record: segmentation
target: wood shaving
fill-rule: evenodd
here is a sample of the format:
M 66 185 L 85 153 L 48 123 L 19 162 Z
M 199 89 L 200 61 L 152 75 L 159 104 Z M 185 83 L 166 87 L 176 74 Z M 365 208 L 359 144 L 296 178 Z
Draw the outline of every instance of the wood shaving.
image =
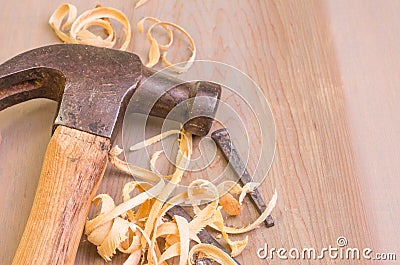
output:
M 220 264 L 227 265 L 237 265 L 237 263 L 227 254 L 224 251 L 213 245 L 200 243 L 192 247 L 189 253 L 189 257 L 188 264 L 193 264 L 195 263 L 194 256 L 195 253 L 199 252 L 203 253 L 204 256 L 217 262 Z
M 214 224 L 212 224 L 209 226 L 221 232 L 225 232 L 229 234 L 240 234 L 248 232 L 255 229 L 256 228 L 264 221 L 274 208 L 276 204 L 277 198 L 277 194 L 276 189 L 271 199 L 267 206 L 266 210 L 252 223 L 245 227 L 241 228 L 236 228 L 224 226 L 222 228 L 218 228 L 218 226 Z
M 229 193 L 227 193 L 220 197 L 220 202 L 219 202 L 222 207 L 223 210 L 228 214 L 232 216 L 236 216 L 241 214 L 240 213 L 242 209 L 241 205 L 238 200 L 237 200 Z
M 110 7 L 103 7 L 99 5 L 94 8 L 83 13 L 77 18 L 77 10 L 75 6 L 71 4 L 62 4 L 54 11 L 49 20 L 50 25 L 61 40 L 66 43 L 77 43 L 109 48 L 115 48 L 117 41 L 117 34 L 112 25 L 109 19 L 114 19 L 123 25 L 124 41 L 119 48 L 121 50 L 126 50 L 131 40 L 131 28 L 128 18 L 120 11 Z M 104 38 L 89 31 L 90 26 L 101 26 L 108 35 Z M 64 25 L 63 22 L 66 17 Z
M 143 5 L 147 2 L 149 1 L 147 0 L 139 0 L 135 5 L 135 9 Z
M 242 192 L 243 188 L 236 182 L 228 180 L 223 182 L 218 185 L 218 190 L 219 194 L 224 194 L 227 192 L 228 192 L 234 195 L 240 194 Z
M 186 72 L 192 65 L 196 56 L 197 49 L 194 40 L 188 32 L 180 26 L 171 22 L 164 21 L 160 21 L 159 19 L 151 17 L 146 17 L 138 22 L 137 27 L 139 33 L 144 33 L 144 21 L 150 21 L 154 23 L 148 28 L 146 36 L 150 44 L 150 47 L 148 57 L 149 59 L 146 65 L 148 67 L 152 67 L 158 63 L 161 58 L 163 64 L 173 71 L 180 73 Z M 170 28 L 177 30 L 183 34 L 188 40 L 190 45 L 191 55 L 188 59 L 183 66 L 177 66 L 169 61 L 167 58 L 168 50 L 173 43 L 174 39 L 172 30 Z M 153 28 L 160 26 L 167 32 L 169 41 L 167 44 L 163 45 L 159 44 L 157 40 L 153 37 L 152 32 Z
M 247 193 L 253 192 L 259 185 L 259 183 L 253 182 L 249 182 L 243 186 L 242 190 L 239 196 L 239 204 L 242 205 L 244 199 Z
M 157 173 L 156 166 L 156 164 L 155 166 L 157 160 L 163 152 L 163 150 L 158 150 L 160 151 L 156 151 L 152 156 L 150 160 L 150 167 L 151 171 L 154 171 L 152 172 Z
M 140 142 L 130 147 L 130 151 L 134 151 L 139 150 L 143 148 L 158 142 L 169 136 L 176 134 L 180 134 L 182 132 L 178 130 L 170 130 L 160 134 L 145 140 L 146 141 Z
M 161 27 L 165 30 L 168 35 L 169 42 L 166 44 L 158 44 L 159 49 L 162 50 L 167 50 L 173 43 L 173 39 L 174 39 L 172 30 L 165 25 L 161 25 Z M 145 17 L 138 22 L 137 27 L 138 32 L 141 34 L 144 32 L 144 25 L 145 21 L 150 21 L 154 23 L 158 23 L 162 22 L 158 19 L 153 17 Z M 149 29 L 147 32 L 147 38 L 152 38 L 152 36 Z
M 182 67 L 172 64 L 167 58 L 167 51 L 162 52 L 162 61 L 166 67 L 167 66 L 170 69 L 178 73 L 182 73 L 187 71 L 192 65 L 196 56 L 196 52 L 197 52 L 196 46 L 194 40 L 188 32 L 178 25 L 175 24 L 170 22 L 161 22 L 154 24 L 154 26 L 158 25 L 162 26 L 167 25 L 172 27 L 176 29 L 185 35 L 189 41 L 191 46 L 191 50 L 192 54 Z
M 246 236 L 245 240 L 232 241 L 229 237 L 228 233 L 224 230 L 225 226 L 224 225 L 224 221 L 222 215 L 220 211 L 218 211 L 214 213 L 213 218 L 214 219 L 213 223 L 221 232 L 222 236 L 226 242 L 227 242 L 231 250 L 231 256 L 234 257 L 238 255 L 243 251 L 246 246 L 248 242 L 248 237 Z
M 173 41 L 173 32 L 168 27 L 164 26 L 161 27 L 167 32 L 169 41 L 167 44 L 163 45 L 159 44 L 156 39 L 152 36 L 151 31 L 153 28 L 155 24 L 153 24 L 148 30 L 146 35 L 148 40 L 150 43 L 150 47 L 148 57 L 148 63 L 145 65 L 148 67 L 152 67 L 158 63 L 160 59 L 161 54 L 160 50 L 166 50 L 172 45 Z M 152 17 L 146 17 L 144 18 L 138 22 L 137 27 L 138 32 L 141 34 L 144 32 L 144 25 L 145 21 L 150 21 L 154 23 L 160 23 L 161 21 L 156 18 Z

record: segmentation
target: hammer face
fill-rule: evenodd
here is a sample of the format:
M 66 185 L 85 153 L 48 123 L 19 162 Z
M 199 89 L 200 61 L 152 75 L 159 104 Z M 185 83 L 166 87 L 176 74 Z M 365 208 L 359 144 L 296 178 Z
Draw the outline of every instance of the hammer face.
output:
M 91 133 L 108 138 L 112 138 L 115 127 L 119 125 L 126 107 L 142 76 L 142 65 L 140 59 L 135 54 L 109 49 L 83 45 L 64 44 L 41 47 L 27 52 L 13 58 L 0 66 L 0 80 L 6 78 L 14 82 L 2 86 L 0 81 L 0 110 L 32 98 L 48 98 L 61 101 L 55 124 L 62 125 Z M 29 72 L 39 73 L 42 71 L 62 73 L 63 79 L 58 75 L 33 75 L 42 77 L 36 79 L 29 78 Z M 45 89 L 43 84 L 52 84 L 52 90 Z M 25 85 L 27 81 L 36 84 L 29 86 Z M 54 84 L 61 80 L 63 84 Z M 24 75 L 16 74 L 24 71 Z

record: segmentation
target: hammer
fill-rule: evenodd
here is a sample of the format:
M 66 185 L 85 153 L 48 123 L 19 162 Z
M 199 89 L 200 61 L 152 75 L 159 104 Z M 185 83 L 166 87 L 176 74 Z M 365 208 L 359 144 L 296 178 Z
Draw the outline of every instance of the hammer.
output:
M 55 119 L 53 133 L 46 151 L 37 190 L 30 215 L 13 261 L 12 265 L 31 264 L 37 265 L 64 264 L 73 264 L 92 200 L 96 193 L 106 168 L 109 150 L 119 129 L 133 93 L 140 93 L 140 99 L 135 109 L 141 109 L 141 104 L 147 104 L 146 95 L 163 92 L 157 101 L 153 104 L 150 114 L 164 119 L 172 109 L 190 99 L 195 99 L 199 96 L 207 96 L 210 100 L 200 100 L 200 104 L 188 103 L 179 120 L 185 122 L 184 127 L 188 132 L 201 136 L 206 135 L 211 127 L 221 93 L 221 87 L 213 83 L 201 81 L 187 83 L 166 75 L 157 75 L 153 80 L 154 71 L 143 66 L 138 56 L 132 53 L 90 46 L 73 44 L 60 44 L 38 48 L 19 55 L 0 65 L 0 110 L 34 98 L 47 98 L 59 102 L 58 113 Z

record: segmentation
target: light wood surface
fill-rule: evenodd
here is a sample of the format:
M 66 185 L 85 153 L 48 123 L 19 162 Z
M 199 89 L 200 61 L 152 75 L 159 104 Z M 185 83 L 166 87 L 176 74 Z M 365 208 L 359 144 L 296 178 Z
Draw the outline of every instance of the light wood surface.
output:
M 277 129 L 277 150 L 270 174 L 260 188 L 267 198 L 271 196 L 273 187 L 277 188 L 279 195 L 277 207 L 273 213 L 277 225 L 271 229 L 262 228 L 250 233 L 250 244 L 238 259 L 244 264 L 367 264 L 367 261 L 347 261 L 326 259 L 313 262 L 293 260 L 260 260 L 255 252 L 266 243 L 271 247 L 299 248 L 310 247 L 321 249 L 330 245 L 335 246 L 338 236 L 346 236 L 350 247 L 369 247 L 378 252 L 398 252 L 400 245 L 398 237 L 400 196 L 397 190 L 400 185 L 400 155 L 396 144 L 400 133 L 399 112 L 399 52 L 398 3 L 394 1 L 278 1 L 150 1 L 136 11 L 131 1 L 101 1 L 103 5 L 119 8 L 126 13 L 133 26 L 142 16 L 152 16 L 178 23 L 190 32 L 195 39 L 199 50 L 197 58 L 221 61 L 232 65 L 245 72 L 259 84 L 270 103 L 275 117 Z M 51 123 L 57 106 L 49 101 L 37 100 L 0 112 L 0 234 L 0 258 L 4 264 L 10 264 L 25 226 L 37 185 L 45 149 L 50 137 Z M 0 52 L 1 61 L 30 48 L 59 42 L 47 24 L 50 14 L 62 1 L 4 1 L 0 13 L 4 29 Z M 130 179 L 108 167 L 98 192 L 111 193 L 119 203 L 122 185 Z M 82 238 L 75 264 L 105 264 L 97 255 L 95 247 Z M 130 49 L 146 60 L 147 44 L 144 37 L 136 34 Z M 78 6 L 78 13 L 96 5 L 97 1 L 70 1 Z M 126 256 L 118 254 L 110 264 L 122 264 Z M 255 218 L 255 212 L 250 209 L 244 213 L 250 218 Z M 185 48 L 183 41 L 176 50 Z
M 29 264 L 44 264 L 48 265 L 55 264 L 74 264 L 75 258 L 87 216 L 91 205 L 91 201 L 94 197 L 101 181 L 108 161 L 108 152 L 110 145 L 109 139 L 83 132 L 63 126 L 58 126 L 50 140 L 44 159 L 43 166 L 31 212 L 22 237 L 12 264 L 16 265 Z
M 352 145 L 360 180 L 360 188 L 363 195 L 365 209 L 372 228 L 373 239 L 380 251 L 400 249 L 400 242 L 397 231 L 400 226 L 400 197 L 398 191 L 400 184 L 400 151 L 396 144 L 400 138 L 400 106 L 398 102 L 400 95 L 400 54 L 397 50 L 400 44 L 400 29 L 396 25 L 399 19 L 397 11 L 400 7 L 400 1 L 386 1 L 382 4 L 378 1 L 329 1 L 329 10 L 337 58 L 346 104 L 347 117 L 351 134 Z

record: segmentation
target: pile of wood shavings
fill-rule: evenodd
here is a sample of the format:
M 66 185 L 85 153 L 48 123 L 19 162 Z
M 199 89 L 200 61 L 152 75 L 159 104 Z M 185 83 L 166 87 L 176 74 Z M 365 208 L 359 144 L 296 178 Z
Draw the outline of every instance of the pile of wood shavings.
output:
M 131 26 L 125 14 L 118 10 L 110 7 L 103 7 L 97 4 L 96 8 L 86 11 L 77 18 L 77 8 L 71 4 L 61 4 L 55 11 L 49 19 L 49 23 L 59 38 L 66 43 L 71 43 L 84 44 L 109 48 L 116 48 L 117 42 L 117 33 L 109 19 L 114 19 L 123 25 L 124 41 L 118 49 L 126 51 L 131 41 Z M 147 67 L 153 67 L 160 61 L 171 70 L 180 73 L 186 72 L 192 65 L 196 56 L 196 46 L 194 40 L 188 32 L 180 26 L 171 22 L 165 21 L 160 21 L 159 19 L 151 17 L 146 17 L 138 22 L 137 27 L 138 32 L 142 34 L 144 31 L 144 22 L 149 21 L 153 23 L 147 30 L 147 38 L 150 44 Z M 190 45 L 191 55 L 187 61 L 182 66 L 178 66 L 170 62 L 167 58 L 168 49 L 173 45 L 174 37 L 173 29 L 182 33 L 188 40 Z M 152 32 L 156 27 L 160 27 L 166 31 L 169 41 L 166 45 L 159 44 L 157 40 L 153 37 Z M 88 29 L 93 26 L 97 26 L 103 28 L 106 35 L 104 38 Z M 143 5 L 146 1 L 139 1 L 135 7 Z
M 278 194 L 275 192 L 265 211 L 251 224 L 242 228 L 237 228 L 225 226 L 221 211 L 224 207 L 228 209 L 231 202 L 225 204 L 218 199 L 228 185 L 232 194 L 240 194 L 240 202 L 246 193 L 252 190 L 251 185 L 242 188 L 238 184 L 227 181 L 216 186 L 205 180 L 199 179 L 192 182 L 188 187 L 187 191 L 169 198 L 175 188 L 180 182 L 185 171 L 188 167 L 192 151 L 192 135 L 183 130 L 168 132 L 157 136 L 135 145 L 131 149 L 136 150 L 147 146 L 175 133 L 179 133 L 179 151 L 176 157 L 176 168 L 173 174 L 169 176 L 162 176 L 151 170 L 140 168 L 122 161 L 117 157 L 123 151 L 117 146 L 110 151 L 109 159 L 111 164 L 122 171 L 135 176 L 144 181 L 133 181 L 126 184 L 123 189 L 123 203 L 115 205 L 114 201 L 108 194 L 99 194 L 92 202 L 97 206 L 102 203 L 100 211 L 95 218 L 86 222 L 85 231 L 89 241 L 97 246 L 98 254 L 108 262 L 117 251 L 130 254 L 124 264 L 165 264 L 169 260 L 175 257 L 179 257 L 179 264 L 193 264 L 195 255 L 200 254 L 221 264 L 236 264 L 232 258 L 240 254 L 246 246 L 248 241 L 247 235 L 243 240 L 234 241 L 229 238 L 229 234 L 242 234 L 257 228 L 271 212 L 275 206 Z M 231 256 L 212 245 L 201 243 L 197 234 L 208 226 L 221 233 L 223 238 L 229 244 Z M 175 205 L 183 202 L 192 204 L 195 215 L 194 219 L 189 222 L 181 216 L 175 216 L 172 221 L 166 220 L 165 215 L 168 210 Z M 206 200 L 211 201 L 204 208 L 200 208 L 197 203 Z M 132 198 L 130 193 L 136 189 L 140 193 Z M 159 245 L 159 239 L 163 239 L 163 246 Z M 164 180 L 168 178 L 168 183 Z M 138 207 L 135 212 L 134 207 Z

